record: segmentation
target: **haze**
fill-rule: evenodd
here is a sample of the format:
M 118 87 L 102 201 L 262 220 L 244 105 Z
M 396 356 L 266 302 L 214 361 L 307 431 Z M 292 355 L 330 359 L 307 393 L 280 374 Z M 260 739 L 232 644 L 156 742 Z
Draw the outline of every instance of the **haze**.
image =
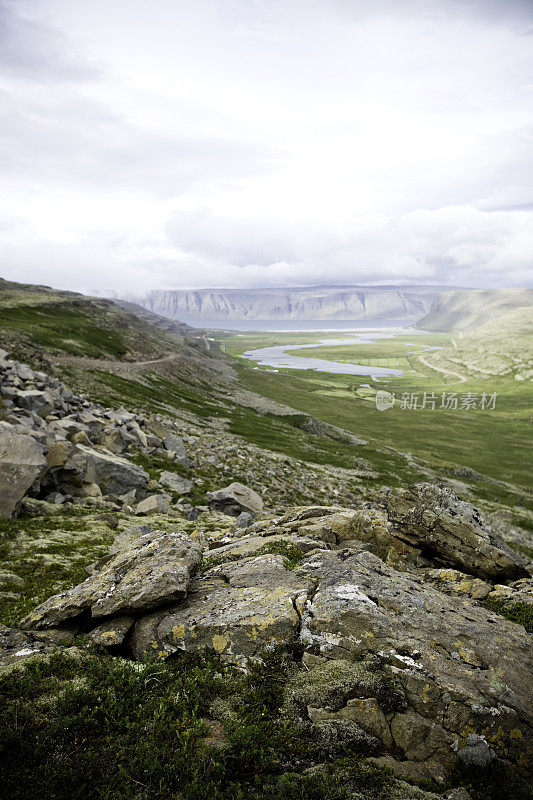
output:
M 533 259 L 533 3 L 508 0 L 359 2 L 355 0 L 238 0 L 181 2 L 174 0 L 20 0 L 0 3 L 1 133 L 0 253 L 2 277 L 85 291 L 141 293 L 158 288 L 291 286 L 324 283 L 424 283 L 487 287 L 528 285 Z

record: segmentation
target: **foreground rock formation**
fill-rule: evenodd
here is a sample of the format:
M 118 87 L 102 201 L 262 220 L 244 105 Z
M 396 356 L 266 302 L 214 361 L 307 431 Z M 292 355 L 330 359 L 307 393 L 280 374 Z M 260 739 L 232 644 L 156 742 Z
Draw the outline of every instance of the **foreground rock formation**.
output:
M 332 729 L 348 743 L 366 737 L 369 754 L 404 777 L 444 779 L 457 764 L 485 767 L 498 758 L 526 770 L 531 763 L 531 641 L 525 629 L 479 604 L 481 600 L 503 597 L 531 603 L 532 583 L 522 560 L 497 537 L 484 530 L 474 509 L 445 488 L 422 483 L 401 494 L 386 497 L 381 508 L 310 507 L 290 509 L 281 517 L 261 519 L 244 529 L 235 526 L 231 535 L 204 541 L 203 562 L 200 546 L 188 537 L 139 526 L 119 535 L 108 557 L 101 559 L 85 582 L 37 607 L 20 623 L 39 651 L 43 634 L 58 637 L 66 630 L 88 633 L 92 640 L 137 659 L 178 657 L 181 652 L 217 651 L 223 660 L 244 669 L 274 647 L 283 647 L 294 659 L 293 675 L 285 691 L 285 714 L 311 728 Z

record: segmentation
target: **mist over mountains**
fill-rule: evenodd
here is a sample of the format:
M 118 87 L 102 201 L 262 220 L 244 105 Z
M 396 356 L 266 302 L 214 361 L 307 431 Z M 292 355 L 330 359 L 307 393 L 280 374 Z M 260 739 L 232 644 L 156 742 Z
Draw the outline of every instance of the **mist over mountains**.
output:
M 153 290 L 142 297 L 129 296 L 124 298 L 135 302 L 151 311 L 170 318 L 186 321 L 251 320 L 323 320 L 327 319 L 380 320 L 417 320 L 429 312 L 433 299 L 438 292 L 452 289 L 448 287 L 416 285 L 400 286 L 393 285 L 375 286 L 323 286 L 248 289 Z

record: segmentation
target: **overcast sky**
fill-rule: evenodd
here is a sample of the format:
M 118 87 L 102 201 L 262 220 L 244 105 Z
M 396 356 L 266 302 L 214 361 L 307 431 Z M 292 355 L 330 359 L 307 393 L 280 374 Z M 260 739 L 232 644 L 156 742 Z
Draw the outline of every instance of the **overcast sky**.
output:
M 142 293 L 150 288 L 244 287 L 325 283 L 436 283 L 488 287 L 530 285 L 533 262 L 533 0 L 135 0 L 0 0 L 0 274 L 7 278 L 74 289 Z

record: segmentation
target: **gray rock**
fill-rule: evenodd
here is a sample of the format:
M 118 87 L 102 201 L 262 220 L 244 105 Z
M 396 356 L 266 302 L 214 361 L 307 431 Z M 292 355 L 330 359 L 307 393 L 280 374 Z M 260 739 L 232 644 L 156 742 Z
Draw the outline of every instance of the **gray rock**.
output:
M 79 415 L 79 420 L 88 430 L 88 434 L 91 440 L 95 442 L 99 441 L 106 426 L 105 425 L 104 421 L 98 418 L 86 410 Z
M 116 536 L 109 550 L 109 554 L 114 554 L 129 547 L 143 536 L 153 532 L 153 528 L 145 524 L 139 524 L 137 525 L 130 526 Z
M 100 567 L 82 583 L 70 590 L 54 596 L 39 606 L 21 621 L 21 627 L 38 629 L 54 627 L 85 612 L 89 612 L 93 618 L 129 614 L 133 612 L 147 611 L 173 602 L 185 596 L 192 575 L 202 561 L 201 548 L 185 534 L 152 532 L 141 537 L 130 546 L 99 562 Z
M 23 364 L 19 364 L 16 368 L 17 374 L 21 380 L 26 382 L 30 382 L 35 380 L 36 376 L 32 369 L 27 365 Z
M 471 505 L 458 499 L 454 492 L 447 487 L 424 483 L 413 486 L 406 492 L 398 497 L 392 497 L 386 501 L 389 520 L 394 524 L 394 534 L 412 546 L 419 547 L 428 553 L 435 555 L 473 575 L 491 579 L 519 578 L 528 576 L 524 560 L 516 553 L 498 536 L 483 528 L 478 511 Z
M 44 418 L 54 409 L 54 400 L 50 393 L 46 391 L 32 390 L 18 392 L 16 399 L 18 405 L 32 413 Z
M 94 470 L 94 480 L 105 494 L 112 494 L 118 496 L 135 489 L 141 497 L 146 494 L 149 479 L 149 475 L 142 468 L 119 456 L 104 453 L 83 445 L 77 445 L 77 452 L 81 458 L 87 471 Z
M 10 427 L 0 426 L 0 517 L 10 517 L 15 514 L 22 499 L 31 487 L 40 479 L 46 469 L 45 447 L 29 435 L 22 435 L 12 432 Z
M 250 513 L 260 513 L 263 509 L 264 505 L 260 496 L 252 489 L 236 481 L 227 487 L 206 494 L 208 505 L 211 510 L 218 511 L 233 516 L 238 516 L 242 511 L 246 511 Z
M 170 505 L 168 499 L 161 495 L 151 495 L 137 504 L 136 513 L 140 515 L 146 515 L 158 513 L 162 514 L 166 514 L 170 512 Z
M 236 527 L 243 529 L 247 528 L 251 525 L 253 521 L 253 516 L 248 512 L 244 511 L 239 514 L 236 520 Z
M 183 440 L 181 437 L 173 433 L 167 433 L 164 438 L 163 441 L 164 448 L 168 451 L 174 454 L 174 459 L 177 463 L 181 463 L 184 465 L 188 465 L 189 461 Z
M 175 473 L 168 471 L 163 471 L 159 479 L 159 483 L 182 495 L 186 495 L 190 493 L 193 485 L 192 481 L 182 477 Z

